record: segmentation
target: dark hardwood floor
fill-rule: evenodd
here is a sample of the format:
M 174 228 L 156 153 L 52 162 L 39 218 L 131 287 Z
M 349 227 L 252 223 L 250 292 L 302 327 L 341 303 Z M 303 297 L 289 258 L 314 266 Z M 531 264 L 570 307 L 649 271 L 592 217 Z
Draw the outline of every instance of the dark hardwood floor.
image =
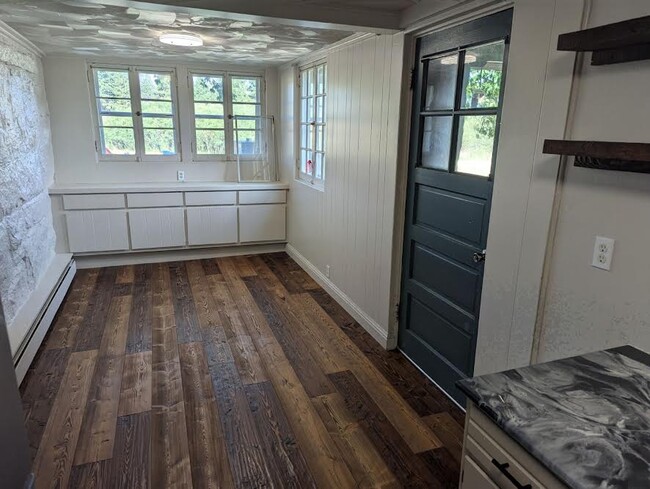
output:
M 410 487 L 457 488 L 462 439 L 463 414 L 398 352 L 385 351 L 285 253 L 198 261 L 80 270 L 21 388 L 37 488 L 293 487 Z

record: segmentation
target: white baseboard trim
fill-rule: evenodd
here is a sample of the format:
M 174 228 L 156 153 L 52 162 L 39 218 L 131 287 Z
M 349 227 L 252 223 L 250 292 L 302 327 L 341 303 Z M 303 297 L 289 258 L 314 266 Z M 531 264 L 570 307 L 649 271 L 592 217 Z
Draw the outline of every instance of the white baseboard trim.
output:
M 156 263 L 205 259 L 232 256 L 280 252 L 285 250 L 284 243 L 262 245 L 241 245 L 215 248 L 195 249 L 164 250 L 145 252 L 133 252 L 118 254 L 90 255 L 74 256 L 79 269 Z
M 57 254 L 36 289 L 22 307 L 8 328 L 17 382 L 21 383 L 39 348 L 68 290 L 76 272 L 76 266 L 71 254 Z
M 314 265 L 308 260 L 295 248 L 289 244 L 286 244 L 286 253 L 295 261 L 326 291 L 373 337 L 383 348 L 391 349 L 397 345 L 392 345 L 388 338 L 387 332 L 383 330 L 377 322 L 369 316 L 354 302 Z

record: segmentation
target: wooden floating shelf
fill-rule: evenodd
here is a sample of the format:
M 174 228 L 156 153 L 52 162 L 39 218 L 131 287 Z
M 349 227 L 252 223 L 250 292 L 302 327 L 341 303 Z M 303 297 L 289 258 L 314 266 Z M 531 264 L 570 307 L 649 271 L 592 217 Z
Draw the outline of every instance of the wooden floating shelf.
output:
M 566 155 L 575 156 L 574 166 L 589 168 L 608 170 L 644 173 L 650 173 L 650 144 L 639 143 L 581 141 L 552 140 L 545 140 L 543 151 L 545 154 Z
M 558 39 L 558 50 L 582 52 L 592 51 L 592 65 L 605 65 L 650 59 L 650 16 L 647 16 L 584 30 L 560 35 Z

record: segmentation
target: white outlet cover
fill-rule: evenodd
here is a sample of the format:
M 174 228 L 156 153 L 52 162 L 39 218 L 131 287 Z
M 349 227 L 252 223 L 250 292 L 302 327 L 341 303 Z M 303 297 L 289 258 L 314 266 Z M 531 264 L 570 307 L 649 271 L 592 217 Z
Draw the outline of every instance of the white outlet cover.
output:
M 613 254 L 614 250 L 615 240 L 610 238 L 596 236 L 592 261 L 593 267 L 609 271 L 611 268 Z
M 184 171 L 179 171 L 181 170 L 177 171 L 177 180 L 183 182 L 185 179 L 185 175 Z

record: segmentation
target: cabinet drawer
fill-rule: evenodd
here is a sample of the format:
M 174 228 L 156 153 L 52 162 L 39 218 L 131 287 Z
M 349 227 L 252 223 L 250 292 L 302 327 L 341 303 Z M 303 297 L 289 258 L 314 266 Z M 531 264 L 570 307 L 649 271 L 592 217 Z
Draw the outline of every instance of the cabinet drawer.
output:
M 71 211 L 66 214 L 66 220 L 70 252 L 97 252 L 127 250 L 129 245 L 126 210 L 93 210 L 91 211 Z
M 74 195 L 63 195 L 63 205 L 65 210 L 79 210 L 102 209 L 113 209 L 124 208 L 125 206 L 124 194 L 104 194 L 78 195 L 72 194 Z
M 128 207 L 134 208 L 143 207 L 178 207 L 183 206 L 183 197 L 182 192 L 168 192 L 166 193 L 133 193 L 127 194 L 127 199 Z
M 208 192 L 185 192 L 185 201 L 187 206 L 197 206 L 220 205 L 232 205 L 236 204 L 236 191 L 210 191 Z
M 270 205 L 261 205 L 239 206 L 239 224 L 240 242 L 284 241 L 286 238 L 286 205 L 281 205 L 274 204 Z
M 180 208 L 164 208 L 162 209 L 147 209 L 133 210 L 129 211 L 129 226 L 131 234 L 132 249 L 144 249 L 178 247 L 186 245 L 185 232 L 185 224 L 184 209 Z
M 254 204 L 286 203 L 286 190 L 264 190 L 262 191 L 239 191 L 239 204 L 243 205 Z
M 517 443 L 476 407 L 471 401 L 468 406 L 468 420 L 466 426 L 466 451 L 498 485 L 509 489 L 513 485 L 492 462 L 493 458 L 500 464 L 509 463 L 508 471 L 523 485 L 530 484 L 533 489 L 543 488 L 548 489 L 564 489 L 568 488 L 537 460 Z
M 233 206 L 231 207 L 196 207 L 187 209 L 187 221 L 188 245 L 204 245 L 236 243 L 238 238 L 237 208 Z
M 465 456 L 463 463 L 463 473 L 461 485 L 461 489 L 500 489 L 476 463 L 472 458 Z

